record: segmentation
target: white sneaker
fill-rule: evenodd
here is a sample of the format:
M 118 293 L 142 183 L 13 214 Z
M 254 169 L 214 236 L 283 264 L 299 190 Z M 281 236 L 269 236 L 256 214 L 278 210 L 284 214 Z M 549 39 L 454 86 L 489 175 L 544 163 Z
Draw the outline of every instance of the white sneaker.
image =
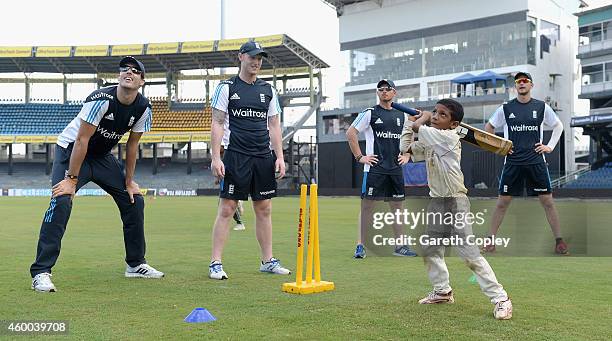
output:
M 52 282 L 51 279 L 52 274 L 48 273 L 40 273 L 35 276 L 32 280 L 32 284 L 31 288 L 36 291 L 41 292 L 56 292 L 56 288 Z
M 164 273 L 159 271 L 147 264 L 144 263 L 137 266 L 138 267 L 133 267 L 127 266 L 125 272 L 125 277 L 132 278 L 154 278 L 156 279 L 164 277 Z
M 273 257 L 269 260 L 270 261 L 264 263 L 262 260 L 261 264 L 260 269 L 261 272 L 265 272 L 277 274 L 286 275 L 290 274 L 291 272 L 290 270 L 283 267 L 281 265 L 279 260 Z
M 509 300 L 497 302 L 495 305 L 493 313 L 495 318 L 499 320 L 507 320 L 512 318 L 512 314 L 513 308 L 510 298 Z
M 219 280 L 229 279 L 227 275 L 223 269 L 222 263 L 219 261 L 214 261 L 210 263 L 209 268 L 209 278 Z
M 436 291 L 431 291 L 427 296 L 417 302 L 420 304 L 450 304 L 454 303 L 454 297 L 452 291 L 449 291 L 451 292 L 444 294 L 434 292 Z
M 233 229 L 233 230 L 238 231 L 245 230 L 245 227 L 243 223 L 238 223 L 240 224 L 236 224 L 234 228 Z

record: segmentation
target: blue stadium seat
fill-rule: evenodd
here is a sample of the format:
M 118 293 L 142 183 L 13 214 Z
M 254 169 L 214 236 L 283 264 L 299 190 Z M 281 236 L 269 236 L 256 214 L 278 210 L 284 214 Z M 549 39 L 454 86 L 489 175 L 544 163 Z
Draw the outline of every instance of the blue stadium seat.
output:
M 65 104 L 43 103 L 30 103 L 26 104 L 0 104 L 0 134 L 21 135 L 34 135 L 39 134 L 43 135 L 47 134 L 52 135 L 61 133 L 64 128 L 78 113 L 81 107 L 82 103 Z
M 596 170 L 591 171 L 582 175 L 577 179 L 565 185 L 564 188 L 579 189 L 599 189 L 603 188 L 608 189 L 612 188 L 612 162 L 607 162 L 603 167 Z

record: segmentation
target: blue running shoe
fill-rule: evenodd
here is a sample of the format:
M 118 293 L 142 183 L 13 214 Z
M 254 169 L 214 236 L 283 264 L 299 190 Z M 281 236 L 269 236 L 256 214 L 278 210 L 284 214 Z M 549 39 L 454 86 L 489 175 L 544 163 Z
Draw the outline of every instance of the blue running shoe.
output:
M 362 259 L 366 257 L 366 252 L 364 247 L 363 244 L 358 244 L 356 247 L 355 253 L 354 256 L 355 259 Z
M 394 256 L 411 257 L 416 257 L 417 255 L 414 251 L 410 250 L 407 246 L 402 246 L 400 247 L 395 249 L 395 250 L 393 253 Z

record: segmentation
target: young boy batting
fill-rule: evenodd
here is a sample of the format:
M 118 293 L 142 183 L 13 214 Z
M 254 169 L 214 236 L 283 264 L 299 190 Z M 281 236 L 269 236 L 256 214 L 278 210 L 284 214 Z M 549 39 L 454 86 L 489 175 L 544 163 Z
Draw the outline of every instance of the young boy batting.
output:
M 461 153 L 460 137 L 455 130 L 463 118 L 463 106 L 450 98 L 438 101 L 432 113 L 423 111 L 415 122 L 406 119 L 401 139 L 401 152 L 411 154 L 414 161 L 426 161 L 427 174 L 431 200 L 428 206 L 428 218 L 426 232 L 429 240 L 462 240 L 455 243 L 458 253 L 474 273 L 482 291 L 495 304 L 494 315 L 496 319 L 510 319 L 512 315 L 512 304 L 502 285 L 498 282 L 494 273 L 488 262 L 481 256 L 477 245 L 467 245 L 466 238 L 472 234 L 471 222 L 465 218 L 470 209 L 470 204 L 464 184 L 463 174 L 460 167 Z M 420 304 L 453 303 L 454 297 L 449 281 L 449 274 L 444 259 L 445 246 L 443 242 L 437 243 L 433 242 L 422 246 L 429 279 L 434 289 L 424 298 L 419 301 Z M 454 217 L 452 224 L 446 219 L 438 219 L 450 215 Z M 418 141 L 413 142 L 413 133 L 418 133 Z M 430 121 L 430 126 L 424 125 Z

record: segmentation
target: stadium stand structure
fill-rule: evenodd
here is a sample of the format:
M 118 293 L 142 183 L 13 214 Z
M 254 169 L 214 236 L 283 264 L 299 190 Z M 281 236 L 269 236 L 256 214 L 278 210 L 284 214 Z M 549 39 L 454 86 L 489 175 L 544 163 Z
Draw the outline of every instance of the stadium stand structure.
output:
M 592 170 L 581 175 L 577 179 L 566 184 L 563 188 L 574 189 L 612 189 L 612 162 L 606 162 L 603 166 L 595 170 Z
M 210 132 L 211 127 L 212 111 L 211 107 L 206 107 L 204 103 L 190 103 L 172 102 L 168 107 L 168 102 L 166 98 L 155 97 L 150 99 L 154 115 L 153 117 L 152 132 Z
M 7 135 L 48 135 L 59 134 L 65 127 L 78 113 L 81 107 L 81 104 L 58 104 L 36 103 L 29 103 L 25 104 L 0 104 L 0 134 Z
M 53 157 L 53 147 L 58 135 L 79 112 L 82 102 L 67 101 L 70 84 L 96 84 L 98 88 L 116 84 L 117 62 L 122 56 L 131 55 L 142 61 L 147 67 L 147 83 L 142 91 L 147 94 L 148 85 L 166 85 L 167 97 L 150 97 L 153 110 L 152 130 L 141 138 L 138 165 L 139 178 L 146 172 L 152 175 L 151 179 L 141 179 L 144 185 L 153 186 L 157 181 L 184 188 L 180 183 L 172 183 L 170 173 L 179 170 L 178 174 L 192 174 L 185 185 L 215 187 L 210 180 L 210 152 L 207 145 L 199 144 L 196 150 L 192 150 L 192 143 L 210 141 L 212 111 L 209 105 L 215 82 L 232 76 L 220 74 L 219 69 L 236 67 L 238 50 L 245 41 L 256 40 L 269 52 L 260 72 L 260 78 L 273 84 L 277 89 L 282 107 L 305 107 L 304 111 L 292 110 L 291 115 L 298 115 L 298 120 L 292 119 L 289 127 L 283 125 L 285 156 L 290 171 L 288 183 L 309 182 L 316 178 L 317 147 L 294 141 L 294 134 L 301 129 L 308 128 L 305 123 L 319 108 L 324 99 L 320 90 L 322 86 L 322 69 L 329 66 L 290 37 L 282 34 L 262 37 L 207 41 L 89 46 L 0 46 L 0 68 L 3 72 L 29 74 L 38 72 L 59 74 L 54 78 L 0 76 L 0 82 L 25 85 L 24 98 L 0 100 L 0 187 L 7 188 L 27 185 L 34 175 L 40 173 L 37 184 L 46 187 L 49 179 L 42 172 L 49 173 Z M 36 83 L 63 84 L 63 94 L 59 99 L 35 99 L 31 97 L 31 86 Z M 178 91 L 179 81 L 205 81 L 202 98 L 179 98 Z M 123 145 L 127 140 L 127 133 L 113 152 L 119 156 L 124 155 Z M 25 155 L 14 155 L 14 144 L 25 144 Z M 183 70 L 203 70 L 200 74 L 184 73 Z M 198 176 L 202 176 L 201 180 L 193 181 Z
M 81 108 L 81 104 L 62 104 L 29 103 L 25 104 L 0 104 L 0 134 L 7 135 L 58 135 L 78 113 Z M 172 103 L 170 108 L 166 99 L 162 97 L 150 98 L 154 114 L 152 132 L 210 132 L 212 112 L 210 107 L 205 107 L 205 103 Z

